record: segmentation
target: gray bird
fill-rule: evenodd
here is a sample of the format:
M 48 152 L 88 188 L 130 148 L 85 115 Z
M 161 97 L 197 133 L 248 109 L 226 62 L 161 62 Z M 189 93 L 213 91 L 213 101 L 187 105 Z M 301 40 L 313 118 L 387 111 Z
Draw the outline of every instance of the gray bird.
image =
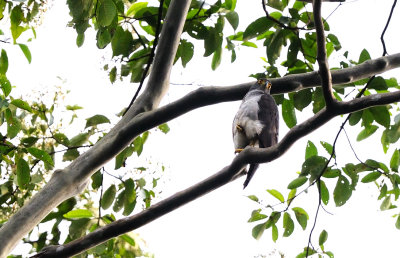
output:
M 233 121 L 232 130 L 235 153 L 239 153 L 248 145 L 255 147 L 264 148 L 277 144 L 278 140 L 279 122 L 279 115 L 277 105 L 274 99 L 270 94 L 271 82 L 266 79 L 259 79 L 255 84 L 251 86 L 248 92 L 244 97 L 237 113 Z M 246 179 L 244 183 L 244 188 L 247 186 L 253 176 L 259 165 L 260 164 L 250 164 Z

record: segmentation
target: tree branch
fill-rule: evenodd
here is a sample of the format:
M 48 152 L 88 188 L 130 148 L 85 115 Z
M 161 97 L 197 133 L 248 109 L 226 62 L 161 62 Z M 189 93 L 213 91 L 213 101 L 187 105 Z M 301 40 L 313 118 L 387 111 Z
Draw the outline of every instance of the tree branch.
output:
M 383 105 L 395 102 L 400 101 L 400 91 L 388 93 L 371 95 L 347 102 L 338 102 L 338 109 L 329 109 L 325 108 L 304 122 L 292 128 L 278 144 L 268 148 L 259 148 L 247 147 L 238 155 L 233 159 L 232 163 L 213 175 L 203 181 L 175 194 L 168 198 L 135 215 L 114 222 L 94 231 L 83 237 L 62 246 L 54 246 L 46 248 L 43 252 L 37 254 L 33 257 L 57 257 L 72 256 L 119 235 L 123 234 L 138 228 L 190 202 L 207 193 L 220 187 L 241 176 L 240 172 L 248 163 L 263 163 L 272 161 L 278 158 L 282 155 L 298 140 L 321 126 L 336 116 L 356 111 L 378 105 Z M 140 127 L 150 127 L 152 122 L 148 117 L 162 117 L 164 114 L 163 107 L 155 111 L 149 112 L 140 116 L 135 124 Z M 125 133 L 135 133 L 136 128 L 132 125 L 125 129 Z M 171 108 L 171 104 L 167 107 Z
M 109 133 L 98 142 L 90 149 L 77 158 L 64 169 L 55 171 L 50 181 L 26 204 L 3 225 L 0 229 L 0 257 L 5 257 L 23 237 L 30 231 L 54 208 L 64 200 L 79 193 L 85 188 L 89 178 L 96 171 L 104 164 L 129 145 L 135 136 L 124 139 L 127 141 L 114 144 L 114 139 L 118 137 L 120 129 L 124 127 L 131 120 L 139 114 L 145 111 L 149 111 L 155 109 L 159 104 L 169 87 L 169 77 L 176 51 L 179 44 L 181 34 L 191 0 L 173 0 L 170 4 L 162 29 L 158 46 L 163 51 L 156 51 L 156 55 L 152 71 L 149 77 L 148 82 L 144 91 L 138 98 L 122 119 L 111 129 Z
M 324 26 L 323 21 L 321 15 L 321 0 L 313 0 L 313 8 L 314 20 L 316 29 L 317 47 L 317 59 L 319 66 L 319 74 L 321 78 L 323 93 L 327 109 L 334 108 L 335 104 L 336 104 L 336 100 L 332 92 L 332 79 L 327 58 L 326 48 L 325 44 L 326 38 L 325 40 Z
M 383 48 L 383 53 L 382 55 L 384 56 L 388 54 L 387 52 L 386 45 L 384 40 L 384 36 L 388 27 L 390 23 L 391 18 L 393 14 L 394 9 L 397 3 L 397 0 L 394 0 L 393 4 L 392 5 L 390 13 L 384 28 L 382 32 L 381 37 L 380 37 Z

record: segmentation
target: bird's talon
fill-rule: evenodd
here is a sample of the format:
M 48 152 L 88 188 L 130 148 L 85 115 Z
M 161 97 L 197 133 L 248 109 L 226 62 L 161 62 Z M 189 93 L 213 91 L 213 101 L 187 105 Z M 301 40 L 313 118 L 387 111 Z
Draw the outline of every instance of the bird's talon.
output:
M 238 124 L 237 123 L 236 127 L 239 132 L 243 132 L 245 130 Z
M 235 153 L 234 151 L 235 154 L 239 153 L 245 149 L 235 149 Z

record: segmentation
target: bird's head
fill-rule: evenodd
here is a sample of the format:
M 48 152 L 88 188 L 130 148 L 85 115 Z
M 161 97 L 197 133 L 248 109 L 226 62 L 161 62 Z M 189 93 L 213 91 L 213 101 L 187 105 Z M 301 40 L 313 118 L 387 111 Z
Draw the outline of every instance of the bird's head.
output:
M 249 91 L 256 90 L 261 90 L 266 93 L 270 93 L 270 90 L 272 85 L 270 81 L 265 78 L 260 78 L 262 79 L 258 79 L 256 83 L 253 85 L 251 87 Z

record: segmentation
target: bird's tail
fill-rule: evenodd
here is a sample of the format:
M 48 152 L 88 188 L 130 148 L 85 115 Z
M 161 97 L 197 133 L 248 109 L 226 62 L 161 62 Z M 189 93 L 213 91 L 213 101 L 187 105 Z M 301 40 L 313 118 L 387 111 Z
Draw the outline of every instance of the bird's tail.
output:
M 249 183 L 255 173 L 258 168 L 259 164 L 250 164 L 250 165 L 249 169 L 247 173 L 247 177 L 243 185 L 243 189 L 245 189 Z

